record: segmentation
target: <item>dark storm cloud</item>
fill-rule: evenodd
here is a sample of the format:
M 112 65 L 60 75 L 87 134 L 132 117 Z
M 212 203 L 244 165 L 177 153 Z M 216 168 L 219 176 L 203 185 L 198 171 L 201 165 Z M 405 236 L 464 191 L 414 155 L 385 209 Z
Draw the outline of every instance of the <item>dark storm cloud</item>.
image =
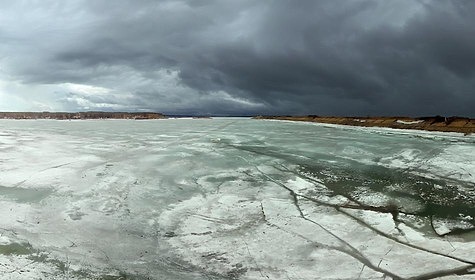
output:
M 102 93 L 98 96 L 91 93 L 67 91 L 61 99 L 66 109 L 102 108 L 135 110 L 150 109 L 169 112 L 223 114 L 318 114 L 401 115 L 453 114 L 475 116 L 475 16 L 475 3 L 471 1 L 388 1 L 366 0 L 344 1 L 113 1 L 82 1 L 73 5 L 55 1 L 37 2 L 35 8 L 25 2 L 4 7 L 11 17 L 10 25 L 0 30 L 3 73 L 11 79 L 16 79 L 25 84 L 60 84 L 69 83 L 93 86 Z M 23 18 L 16 18 L 15 13 L 27 11 Z

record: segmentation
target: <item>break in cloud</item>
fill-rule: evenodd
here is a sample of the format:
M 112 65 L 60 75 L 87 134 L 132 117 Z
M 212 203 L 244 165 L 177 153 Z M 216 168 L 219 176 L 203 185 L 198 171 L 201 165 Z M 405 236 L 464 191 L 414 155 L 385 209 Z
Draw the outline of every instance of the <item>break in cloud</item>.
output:
M 267 1 L 178 0 L 96 1 L 25 0 L 0 2 L 0 110 L 39 110 L 62 111 L 109 110 L 130 111 L 151 110 L 174 114 L 327 114 L 360 115 L 421 115 L 438 114 L 475 116 L 475 2 L 468 0 L 381 1 L 377 0 Z

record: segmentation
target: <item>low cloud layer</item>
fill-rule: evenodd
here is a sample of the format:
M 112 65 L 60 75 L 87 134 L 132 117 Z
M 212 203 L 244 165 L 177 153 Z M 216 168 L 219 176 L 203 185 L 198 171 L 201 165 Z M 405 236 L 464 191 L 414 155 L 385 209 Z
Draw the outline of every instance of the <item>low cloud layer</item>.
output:
M 422 0 L 418 1 L 338 0 L 316 1 L 222 1 L 218 0 L 178 1 L 59 1 L 45 0 L 41 1 L 9 1 L 0 4 L 0 110 L 30 110 L 71 111 L 99 110 L 134 111 L 158 111 L 170 114 L 217 114 L 222 115 L 257 114 L 384 115 L 431 115 L 435 114 L 475 116 L 475 1 Z

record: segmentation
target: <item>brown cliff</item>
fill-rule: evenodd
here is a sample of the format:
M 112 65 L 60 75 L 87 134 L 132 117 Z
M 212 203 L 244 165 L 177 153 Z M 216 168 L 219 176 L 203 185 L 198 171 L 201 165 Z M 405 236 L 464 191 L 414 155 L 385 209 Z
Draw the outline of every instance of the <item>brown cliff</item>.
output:
M 327 117 L 311 115 L 306 116 L 258 116 L 254 119 L 270 119 L 279 120 L 302 121 L 324 123 L 346 125 L 369 127 L 382 127 L 402 129 L 411 129 L 431 131 L 456 132 L 467 134 L 475 133 L 475 119 L 460 117 L 447 117 L 439 116 L 415 118 L 405 117 Z

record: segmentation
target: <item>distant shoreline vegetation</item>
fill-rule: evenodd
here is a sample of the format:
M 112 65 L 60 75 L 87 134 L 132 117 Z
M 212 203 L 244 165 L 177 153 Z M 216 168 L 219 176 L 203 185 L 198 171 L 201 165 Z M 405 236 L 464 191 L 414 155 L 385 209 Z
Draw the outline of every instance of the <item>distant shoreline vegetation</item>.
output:
M 324 123 L 346 125 L 368 127 L 382 127 L 402 129 L 411 129 L 431 131 L 452 132 L 458 132 L 467 135 L 475 132 L 475 119 L 455 116 L 447 117 L 442 116 L 420 117 L 416 118 L 406 117 L 331 117 L 312 115 L 308 115 L 306 116 L 258 116 L 253 118 L 256 119 L 284 120 L 295 121 L 300 121 Z
M 68 112 L 0 112 L 0 119 L 47 119 L 64 120 L 99 119 L 163 119 L 167 117 L 161 113 L 151 112 L 111 112 L 91 111 L 89 112 L 76 112 L 72 113 Z

